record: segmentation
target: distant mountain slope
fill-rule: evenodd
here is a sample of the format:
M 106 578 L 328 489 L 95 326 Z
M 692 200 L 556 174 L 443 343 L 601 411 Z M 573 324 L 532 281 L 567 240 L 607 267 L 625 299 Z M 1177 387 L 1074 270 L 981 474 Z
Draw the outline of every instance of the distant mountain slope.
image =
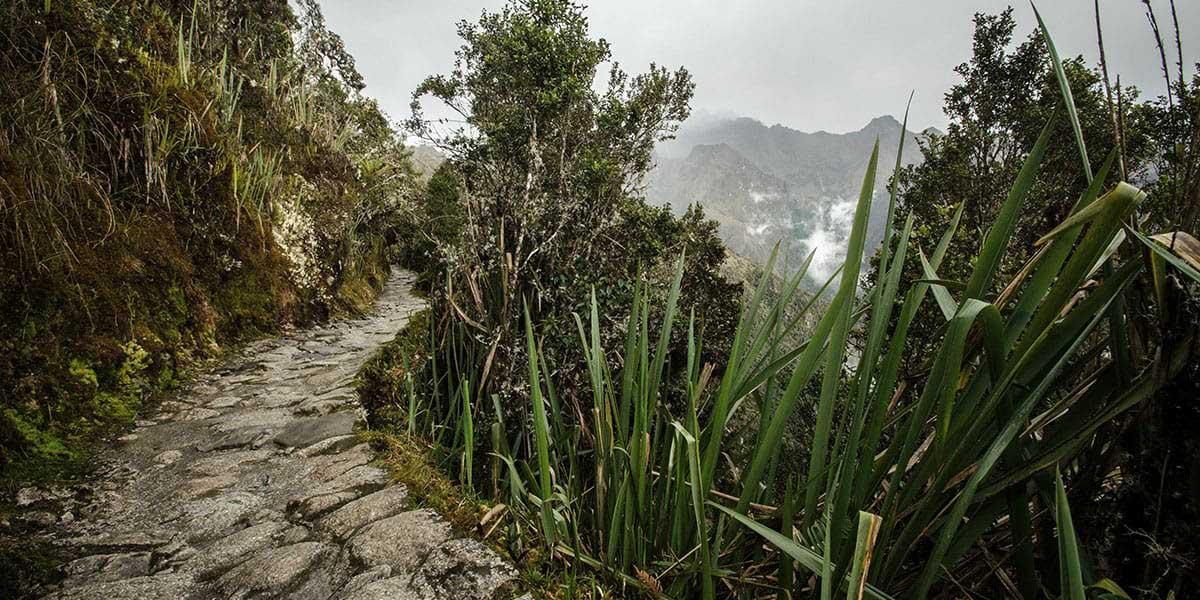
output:
M 411 155 L 410 159 L 418 175 L 419 180 L 423 183 L 428 181 L 445 160 L 445 156 L 435 147 L 426 145 L 418 145 L 411 147 Z
M 667 204 L 678 212 L 697 202 L 722 224 L 722 235 L 733 250 L 758 261 L 764 261 L 777 240 L 789 249 L 785 256 L 795 268 L 810 251 L 816 251 L 810 284 L 818 284 L 837 268 L 844 256 L 845 246 L 862 180 L 876 138 L 881 143 L 868 243 L 870 251 L 879 244 L 886 216 L 887 186 L 896 154 L 902 124 L 889 115 L 873 119 L 859 131 L 842 134 L 824 132 L 806 133 L 778 125 L 770 126 L 749 118 L 713 119 L 681 129 L 677 138 L 658 147 L 658 166 L 647 181 L 647 199 L 653 204 Z M 908 130 L 905 145 L 905 165 L 920 159 L 916 134 Z
M 710 145 L 696 145 L 684 159 L 661 159 L 649 192 L 649 199 L 655 205 L 668 204 L 680 213 L 691 203 L 701 201 L 709 217 L 720 222 L 720 233 L 726 244 L 755 259 L 768 255 L 775 240 L 782 235 L 790 235 L 791 223 L 775 217 L 788 214 L 788 183 L 765 172 L 725 143 Z

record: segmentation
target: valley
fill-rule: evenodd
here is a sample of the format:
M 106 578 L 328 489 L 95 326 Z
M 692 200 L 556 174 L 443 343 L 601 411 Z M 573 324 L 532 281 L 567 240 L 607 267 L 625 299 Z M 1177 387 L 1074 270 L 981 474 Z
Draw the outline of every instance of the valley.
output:
M 668 205 L 677 214 L 682 214 L 690 204 L 701 204 L 707 216 L 720 222 L 720 235 L 732 251 L 763 265 L 777 241 L 781 246 L 781 263 L 797 269 L 811 252 L 815 254 L 804 285 L 812 289 L 818 288 L 841 266 L 863 172 L 875 141 L 879 140 L 879 165 L 894 165 L 902 124 L 891 115 L 875 118 L 858 131 L 839 134 L 822 131 L 806 133 L 779 125 L 769 126 L 750 118 L 700 119 L 683 124 L 675 139 L 661 144 L 656 151 L 657 165 L 646 180 L 645 196 L 651 205 Z M 889 178 L 876 178 L 867 240 L 868 256 L 879 246 L 886 221 Z M 939 133 L 932 129 L 920 134 L 905 130 L 904 166 L 921 161 L 919 142 L 922 137 Z

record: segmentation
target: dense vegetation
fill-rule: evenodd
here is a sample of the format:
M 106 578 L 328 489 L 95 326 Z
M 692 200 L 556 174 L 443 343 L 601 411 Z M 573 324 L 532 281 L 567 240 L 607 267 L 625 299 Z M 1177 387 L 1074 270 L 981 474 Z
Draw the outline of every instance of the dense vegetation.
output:
M 367 369 L 364 392 L 382 426 L 433 441 L 445 467 L 466 489 L 498 504 L 487 525 L 519 564 L 564 573 L 548 591 L 560 596 L 739 597 L 1106 597 L 1184 598 L 1195 575 L 1195 430 L 1166 419 L 1196 419 L 1186 398 L 1195 380 L 1197 256 L 1191 249 L 1197 176 L 1196 82 L 1170 76 L 1172 98 L 1142 102 L 1078 60 L 1060 60 L 1044 28 L 1013 49 L 1012 12 L 976 18 L 975 56 L 958 70 L 964 81 L 946 96 L 950 131 L 926 142 L 924 164 L 902 169 L 902 146 L 893 172 L 871 155 L 844 264 L 830 303 L 815 305 L 797 291 L 804 270 L 780 284 L 769 264 L 758 287 L 745 295 L 715 275 L 723 256 L 698 211 L 679 222 L 644 205 L 635 194 L 652 146 L 686 116 L 691 87 L 685 72 L 659 69 L 632 79 L 615 67 L 606 94 L 591 85 L 608 45 L 589 36 L 581 8 L 564 0 L 524 0 L 459 27 L 465 43 L 453 74 L 430 78 L 416 92 L 410 128 L 447 150 L 450 159 L 428 185 L 426 210 L 450 225 L 427 240 L 432 311 Z M 467 126 L 448 132 L 423 119 L 419 106 L 430 95 L 459 111 Z M 860 268 L 871 222 L 884 223 L 884 244 L 865 274 Z M 798 461 L 784 451 L 787 431 L 799 418 L 811 434 Z M 893 175 L 885 215 L 871 214 L 875 181 Z M 1132 513 L 1153 502 L 1155 526 Z M 740 317 L 725 307 L 741 301 Z
M 1018 177 L 1025 150 L 1034 144 L 1047 118 L 1061 105 L 1061 91 L 1044 39 L 1036 31 L 1014 48 L 1012 43 L 1015 25 L 1011 9 L 1000 14 L 976 16 L 973 57 L 956 69 L 963 80 L 946 94 L 947 132 L 923 142 L 924 163 L 898 172 L 897 211 L 914 214 L 913 249 L 933 247 L 961 205 L 960 223 L 936 274 L 942 279 L 964 283 L 970 278 L 975 247 L 990 225 L 999 217 L 1006 191 Z M 1195 576 L 1195 540 L 1200 534 L 1200 462 L 1194 460 L 1197 437 L 1187 432 L 1200 424 L 1200 408 L 1181 399 L 1193 396 L 1197 366 L 1195 362 L 1137 410 L 1103 425 L 1098 439 L 1110 440 L 1074 477 L 1072 494 L 1089 500 L 1082 535 L 1105 565 L 1105 571 L 1119 581 L 1138 581 L 1161 596 L 1182 577 Z M 1182 64 L 1166 78 L 1170 95 L 1140 102 L 1136 88 L 1115 88 L 1101 69 L 1089 70 L 1080 58 L 1063 62 L 1085 146 L 1116 151 L 1104 186 L 1124 181 L 1138 182 L 1148 194 L 1135 213 L 1142 231 L 1195 230 L 1195 210 L 1200 182 L 1200 111 L 1200 79 L 1186 79 Z M 1043 166 L 1022 207 L 1012 239 L 999 263 L 993 293 L 1017 277 L 1043 247 L 1036 241 L 1071 213 L 1076 199 L 1087 186 L 1087 172 L 1079 166 L 1079 151 L 1071 144 L 1051 144 L 1042 160 Z M 1180 336 L 1190 331 L 1196 315 L 1192 297 L 1176 289 L 1154 300 L 1145 296 L 1157 291 L 1146 288 L 1124 294 L 1131 325 L 1114 349 L 1116 357 L 1133 366 L 1155 352 L 1156 344 L 1141 337 Z M 940 306 L 931 302 L 920 309 L 910 328 L 905 370 L 919 372 L 926 357 L 940 342 Z M 901 278 L 909 284 L 926 276 L 920 261 L 909 261 Z M 1053 139 L 1072 139 L 1073 123 L 1060 118 L 1052 133 Z M 1177 310 L 1156 314 L 1152 307 L 1163 300 L 1173 303 Z M 1168 323 L 1150 324 L 1166 316 Z M 1118 468 L 1121 478 L 1109 477 Z
M 61 463 L 78 456 L 83 441 L 112 426 L 131 422 L 146 397 L 173 386 L 189 366 L 282 323 L 307 321 L 367 307 L 388 266 L 385 254 L 403 220 L 412 179 L 404 147 L 374 103 L 358 94 L 364 84 L 337 36 L 326 29 L 317 3 L 305 0 L 295 10 L 286 2 L 56 0 L 52 2 L 5 2 L 0 11 L 0 223 L 0 465 Z
M 484 523 L 491 537 L 552 596 L 946 598 L 957 597 L 1184 598 L 1200 574 L 1200 405 L 1195 404 L 1200 277 L 1200 77 L 1168 66 L 1169 43 L 1158 42 L 1169 95 L 1147 101 L 1079 59 L 1061 59 L 1044 25 L 1016 46 L 1013 12 L 976 16 L 973 53 L 947 97 L 948 132 L 922 141 L 923 163 L 904 168 L 904 134 L 892 165 L 880 165 L 877 142 L 863 177 L 844 267 L 830 278 L 825 299 L 801 291 L 808 263 L 780 278 L 773 256 L 751 287 L 728 279 L 727 251 L 699 205 L 679 217 L 644 202 L 642 188 L 655 144 L 670 138 L 689 114 L 694 84 L 684 68 L 631 75 L 612 63 L 608 42 L 591 36 L 582 7 L 567 0 L 520 0 L 458 27 L 464 42 L 451 73 L 429 77 L 416 89 L 408 129 L 448 158 L 422 182 L 387 118 L 362 94 L 363 78 L 314 1 L 56 0 L 6 3 L 0 12 L 0 468 L 72 462 L 89 439 L 133 420 L 147 398 L 176 384 L 189 367 L 263 331 L 366 307 L 392 259 L 417 269 L 431 306 L 368 364 L 359 381 L 373 424 L 407 466 L 412 492 L 457 502 L 458 492 L 430 474 L 424 447 L 466 494 L 492 504 Z M 440 101 L 462 116 L 459 127 L 426 120 L 422 106 Z M 879 231 L 883 247 L 863 263 Z M 887 203 L 872 196 L 888 180 Z M 458 506 L 456 524 L 476 518 Z
M 686 254 L 687 283 L 682 290 L 684 306 L 695 309 L 714 353 L 728 347 L 736 313 L 737 287 L 718 274 L 725 251 L 712 222 L 697 208 L 677 219 L 665 208 L 648 207 L 638 196 L 639 181 L 650 168 L 653 144 L 671 134 L 688 113 L 693 84 L 686 70 L 671 71 L 652 65 L 648 73 L 632 77 L 614 65 L 602 94 L 593 85 L 597 70 L 610 56 L 608 43 L 587 36 L 586 21 L 576 6 L 558 1 L 521 3 L 458 28 L 465 42 L 452 74 L 429 77 L 415 92 L 410 130 L 445 152 L 450 160 L 429 181 L 426 210 L 434 233 L 432 294 L 439 363 L 429 363 L 428 392 L 454 401 L 444 407 L 435 401 L 430 411 L 450 419 L 468 394 L 485 431 L 494 416 L 491 394 L 498 395 L 500 411 L 511 418 L 527 412 L 529 391 L 524 380 L 526 350 L 521 327 L 523 309 L 533 315 L 546 335 L 546 353 L 563 366 L 563 376 L 582 377 L 582 355 L 573 343 L 575 325 L 572 314 L 583 311 L 589 291 L 594 289 L 602 306 L 622 305 L 641 277 L 666 280 L 675 257 Z M 450 129 L 422 118 L 422 102 L 431 99 L 445 103 L 463 116 L 464 125 Z M 682 353 L 684 331 L 679 329 L 673 349 Z

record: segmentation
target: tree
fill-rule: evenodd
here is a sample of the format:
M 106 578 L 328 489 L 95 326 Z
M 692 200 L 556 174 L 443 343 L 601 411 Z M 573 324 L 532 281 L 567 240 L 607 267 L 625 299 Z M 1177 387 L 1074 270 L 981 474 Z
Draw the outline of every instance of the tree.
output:
M 918 248 L 928 255 L 946 230 L 958 205 L 963 205 L 961 223 L 937 274 L 940 279 L 965 283 L 972 269 L 972 261 L 1018 173 L 1026 153 L 1061 104 L 1061 97 L 1043 40 L 1037 31 L 1013 48 L 1015 24 L 1011 7 L 997 15 L 975 14 L 972 58 L 954 69 L 962 79 L 945 94 L 944 112 L 950 121 L 945 134 L 929 134 L 920 141 L 924 162 L 903 168 L 897 176 L 898 191 L 896 213 L 900 219 L 910 213 L 915 217 L 910 256 L 916 257 Z M 1036 251 L 1034 243 L 1039 236 L 1063 220 L 1087 184 L 1074 144 L 1051 144 L 1043 161 L 1043 167 L 1021 214 L 1016 233 L 994 281 L 1009 281 Z M 1112 148 L 1115 144 L 1101 79 L 1077 57 L 1063 64 L 1071 85 L 1087 145 L 1091 148 Z M 922 307 L 928 318 L 915 319 L 910 337 L 920 350 L 933 350 L 924 343 L 943 322 L 934 303 Z M 1136 119 L 1126 130 L 1127 159 L 1140 164 L 1146 143 Z M 1073 139 L 1072 127 L 1063 114 L 1058 114 L 1052 139 Z M 909 260 L 904 268 L 906 281 L 924 278 L 920 260 Z M 916 370 L 929 354 L 912 351 L 906 359 L 910 371 Z M 1105 187 L 1117 182 L 1121 176 L 1114 167 Z M 1092 156 L 1097 171 L 1105 156 Z M 1127 98 L 1136 98 L 1137 91 L 1131 88 L 1124 92 Z
M 706 346 L 732 330 L 726 323 L 737 298 L 737 286 L 712 279 L 724 257 L 706 250 L 721 243 L 700 213 L 684 224 L 663 211 L 646 207 L 639 194 L 641 180 L 652 166 L 652 150 L 656 142 L 669 138 L 688 115 L 694 86 L 686 69 L 669 70 L 652 64 L 647 73 L 631 76 L 614 63 L 603 91 L 596 91 L 596 72 L 611 56 L 607 41 L 590 37 L 582 7 L 566 0 L 517 0 L 497 13 L 484 13 L 477 23 L 460 22 L 458 31 L 464 42 L 452 73 L 428 77 L 415 92 L 408 128 L 443 151 L 460 177 L 461 233 L 442 244 L 446 272 L 435 293 L 435 312 L 447 315 L 447 327 L 461 326 L 480 349 L 478 370 L 467 377 L 481 395 L 499 390 L 505 398 L 522 387 L 522 307 L 526 304 L 547 345 L 546 354 L 569 371 L 580 370 L 573 311 L 583 313 L 592 289 L 608 314 L 625 314 L 636 280 L 670 271 L 662 268 L 690 248 L 699 252 L 688 261 L 687 282 L 708 281 L 682 310 L 695 309 L 700 326 L 714 323 L 706 332 Z M 462 117 L 458 123 L 425 119 L 422 104 L 430 96 Z

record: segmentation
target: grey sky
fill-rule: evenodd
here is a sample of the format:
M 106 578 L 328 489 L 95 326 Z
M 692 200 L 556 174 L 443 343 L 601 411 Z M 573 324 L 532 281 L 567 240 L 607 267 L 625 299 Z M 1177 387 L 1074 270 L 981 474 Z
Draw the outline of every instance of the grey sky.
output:
M 592 0 L 587 10 L 593 35 L 610 40 L 614 56 L 628 72 L 641 72 L 651 61 L 671 67 L 687 66 L 698 86 L 693 106 L 698 111 L 739 114 L 807 131 L 824 130 L 839 132 L 859 129 L 876 115 L 901 115 L 909 90 L 916 91 L 909 128 L 943 127 L 942 93 L 957 80 L 952 68 L 970 57 L 972 13 L 997 12 L 1013 3 L 1021 38 L 1036 25 L 1028 3 L 1002 0 Z M 343 36 L 367 81 L 367 90 L 395 120 L 407 116 L 411 92 L 425 75 L 449 71 L 460 42 L 454 28 L 459 19 L 476 20 L 483 9 L 497 10 L 505 0 L 321 0 L 329 26 Z M 1140 0 L 1100 0 L 1110 73 L 1154 96 L 1164 91 L 1158 55 Z M 1043 0 L 1038 4 L 1062 54 L 1097 58 L 1092 0 Z M 1176 0 L 1188 77 L 1200 56 L 1200 0 Z M 1164 36 L 1173 34 L 1168 0 L 1153 1 Z M 1167 55 L 1175 73 L 1173 41 Z

